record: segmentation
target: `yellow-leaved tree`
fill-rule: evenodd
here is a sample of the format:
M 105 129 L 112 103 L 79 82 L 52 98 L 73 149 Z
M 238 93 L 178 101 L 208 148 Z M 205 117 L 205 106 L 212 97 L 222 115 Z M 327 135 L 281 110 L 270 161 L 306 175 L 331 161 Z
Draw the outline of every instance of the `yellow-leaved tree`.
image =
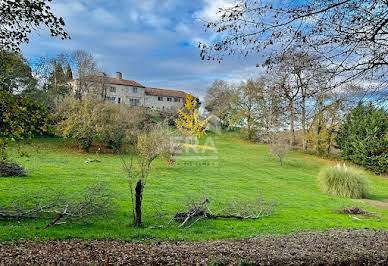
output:
M 179 114 L 179 118 L 175 120 L 176 126 L 183 134 L 192 139 L 194 138 L 197 139 L 204 135 L 206 135 L 208 130 L 209 130 L 208 126 L 209 116 L 205 119 L 201 119 L 201 113 L 203 109 L 196 108 L 198 103 L 197 102 L 197 98 L 190 94 L 187 94 L 185 101 L 185 110 L 180 109 L 178 110 Z

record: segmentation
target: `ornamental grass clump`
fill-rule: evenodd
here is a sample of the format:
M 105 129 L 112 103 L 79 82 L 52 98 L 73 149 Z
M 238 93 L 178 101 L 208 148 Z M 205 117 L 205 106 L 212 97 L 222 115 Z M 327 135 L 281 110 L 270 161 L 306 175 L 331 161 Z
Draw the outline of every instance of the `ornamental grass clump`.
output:
M 322 188 L 325 193 L 331 194 L 343 197 L 352 198 L 363 198 L 367 197 L 368 193 L 368 181 L 366 176 L 364 172 L 356 168 L 338 164 L 339 165 L 331 167 L 323 169 L 320 173 L 318 177 Z

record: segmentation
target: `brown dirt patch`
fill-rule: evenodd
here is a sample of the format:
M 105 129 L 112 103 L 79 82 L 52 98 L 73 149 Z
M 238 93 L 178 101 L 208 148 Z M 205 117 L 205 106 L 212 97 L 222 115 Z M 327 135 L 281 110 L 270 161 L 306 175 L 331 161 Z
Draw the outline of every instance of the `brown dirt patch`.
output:
M 363 203 L 369 206 L 371 206 L 379 209 L 388 210 L 388 199 L 386 200 L 380 201 L 376 200 L 364 199 L 355 199 L 354 201 Z
M 342 229 L 325 231 L 306 232 L 278 237 L 272 236 L 254 239 L 193 242 L 150 242 L 132 243 L 117 241 L 87 241 L 69 240 L 61 241 L 0 243 L 0 265 L 27 265 L 31 264 L 48 265 L 58 264 L 65 265 L 73 264 L 80 265 L 101 265 L 105 264 L 112 265 L 202 265 L 210 264 L 215 265 L 242 265 L 246 263 L 268 265 L 388 265 L 388 231 L 375 230 L 371 229 L 351 230 Z
M 381 216 L 380 214 L 368 212 L 365 210 L 359 207 L 345 207 L 338 210 L 340 213 L 349 214 L 357 215 L 368 216 Z

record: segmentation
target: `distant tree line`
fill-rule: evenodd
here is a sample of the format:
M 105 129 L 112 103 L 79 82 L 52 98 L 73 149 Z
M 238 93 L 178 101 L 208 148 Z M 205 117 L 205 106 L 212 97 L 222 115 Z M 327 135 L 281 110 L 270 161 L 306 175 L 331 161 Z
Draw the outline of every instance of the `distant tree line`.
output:
M 368 105 L 368 101 L 373 103 L 376 96 L 368 97 L 368 90 L 349 82 L 340 87 L 332 88 L 333 78 L 331 70 L 320 64 L 320 56 L 296 49 L 292 53 L 284 54 L 278 57 L 265 67 L 266 71 L 255 80 L 250 80 L 237 84 L 221 80 L 215 81 L 209 89 L 205 98 L 206 109 L 217 117 L 224 128 L 239 129 L 248 140 L 267 143 L 279 148 L 279 140 L 291 148 L 299 147 L 305 151 L 312 152 L 322 155 L 329 155 L 335 150 L 340 149 L 340 154 L 343 158 L 364 166 L 376 172 L 380 173 L 388 171 L 386 143 L 387 138 L 387 112 L 378 100 L 375 107 L 371 106 L 363 115 L 363 122 L 351 122 L 361 124 L 363 132 L 358 132 L 354 125 L 350 131 L 345 118 L 352 113 L 354 108 Z M 367 115 L 378 109 L 379 117 L 378 122 L 375 115 Z M 280 135 L 288 134 L 287 143 Z M 353 140 L 357 134 L 357 141 Z M 350 145 L 354 149 L 349 151 Z

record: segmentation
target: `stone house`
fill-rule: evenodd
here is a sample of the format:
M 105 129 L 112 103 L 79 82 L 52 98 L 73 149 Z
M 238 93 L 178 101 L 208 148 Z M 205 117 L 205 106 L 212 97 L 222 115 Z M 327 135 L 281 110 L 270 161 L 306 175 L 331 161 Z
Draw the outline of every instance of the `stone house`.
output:
M 118 72 L 116 74 L 116 78 L 97 76 L 88 76 L 81 80 L 79 79 L 75 79 L 69 82 L 72 88 L 73 92 L 81 91 L 84 95 L 89 94 L 92 92 L 115 104 L 129 104 L 147 107 L 152 109 L 159 110 L 175 109 L 183 107 L 187 93 L 182 91 L 151 88 L 146 87 L 139 83 L 132 80 L 126 80 L 122 78 L 122 73 Z

